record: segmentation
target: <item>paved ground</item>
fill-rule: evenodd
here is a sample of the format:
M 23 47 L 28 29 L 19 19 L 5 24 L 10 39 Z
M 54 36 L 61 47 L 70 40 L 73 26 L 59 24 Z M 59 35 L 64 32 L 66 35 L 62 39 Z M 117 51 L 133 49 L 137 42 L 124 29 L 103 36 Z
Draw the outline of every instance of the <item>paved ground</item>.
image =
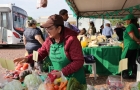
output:
M 13 60 L 15 58 L 24 56 L 25 50 L 23 46 L 21 47 L 16 46 L 7 48 L 0 47 L 0 58 L 6 59 L 9 60 Z M 106 82 L 107 76 L 100 76 L 96 79 L 98 80 L 94 80 L 94 78 L 90 78 L 88 77 L 89 75 L 86 76 L 87 82 L 88 84 L 92 84 L 92 82 L 96 89 L 97 88 L 98 89 L 103 86 L 103 87 L 107 87 Z M 128 89 L 130 84 L 136 81 L 132 79 L 129 80 L 124 80 L 125 82 L 125 89 L 123 90 L 130 90 Z M 0 70 L 2 70 L 1 68 Z

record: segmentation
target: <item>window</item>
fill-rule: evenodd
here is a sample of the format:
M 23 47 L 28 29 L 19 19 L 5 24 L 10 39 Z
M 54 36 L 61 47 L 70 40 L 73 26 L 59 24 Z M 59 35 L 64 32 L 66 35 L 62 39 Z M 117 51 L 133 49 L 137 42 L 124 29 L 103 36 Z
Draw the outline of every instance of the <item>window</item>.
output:
M 25 16 L 19 13 L 15 12 L 13 12 L 13 25 L 15 30 L 18 31 L 19 31 L 23 32 L 25 28 L 25 24 L 26 18 Z
M 2 27 L 8 28 L 7 27 L 8 24 L 7 19 L 7 13 L 2 13 Z
M 12 26 L 11 28 L 11 21 L 9 17 L 10 17 L 10 12 L 0 12 L 1 15 L 0 16 L 1 19 L 0 26 L 4 27 L 6 29 L 11 30 Z

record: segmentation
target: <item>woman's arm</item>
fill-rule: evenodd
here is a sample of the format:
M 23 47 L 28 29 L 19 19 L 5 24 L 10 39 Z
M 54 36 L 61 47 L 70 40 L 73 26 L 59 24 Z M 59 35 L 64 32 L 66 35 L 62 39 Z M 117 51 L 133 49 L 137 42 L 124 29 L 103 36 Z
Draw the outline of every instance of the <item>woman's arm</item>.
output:
M 23 42 L 25 46 L 26 44 L 26 39 L 24 35 L 23 36 Z
M 132 39 L 138 43 L 140 43 L 140 40 L 135 36 L 133 32 L 130 32 L 129 35 Z
M 41 36 L 42 35 L 35 35 L 35 39 L 38 40 L 41 45 L 45 42 L 44 41 Z
M 39 48 L 37 52 L 38 52 L 38 59 L 39 61 L 43 60 L 47 55 L 48 57 L 49 51 L 48 53 L 50 46 L 51 43 L 49 39 L 46 39 L 44 43 L 43 43 L 41 48 Z M 32 60 L 33 54 L 31 54 L 27 56 L 28 60 L 28 63 L 33 63 L 35 61 Z

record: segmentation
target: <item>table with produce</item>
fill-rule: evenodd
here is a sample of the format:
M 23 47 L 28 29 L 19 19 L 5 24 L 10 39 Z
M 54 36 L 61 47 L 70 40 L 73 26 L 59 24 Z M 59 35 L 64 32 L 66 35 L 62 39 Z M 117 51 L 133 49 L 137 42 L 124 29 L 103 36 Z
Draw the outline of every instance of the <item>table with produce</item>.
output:
M 60 78 L 57 78 L 57 76 L 51 73 L 55 72 L 59 72 L 56 70 L 52 70 L 52 71 L 47 73 L 43 72 L 42 73 L 39 69 L 35 68 L 34 69 L 30 67 L 30 65 L 26 63 L 22 63 L 24 64 L 18 64 L 15 68 L 15 70 L 7 70 L 3 68 L 3 71 L 5 72 L 0 72 L 0 75 L 2 75 L 0 78 L 0 90 L 86 90 L 87 86 L 86 84 L 84 85 L 77 81 L 76 78 L 70 78 L 68 81 L 62 74 Z
M 87 37 L 83 35 L 79 35 L 78 38 L 81 42 L 81 46 L 83 47 L 83 54 L 86 55 L 93 55 L 96 62 L 96 70 L 97 74 L 102 75 L 113 75 L 118 74 L 118 67 L 120 59 L 121 59 L 122 47 L 123 46 L 122 42 L 121 42 L 117 40 L 115 34 L 114 37 L 110 38 L 106 38 L 105 36 L 99 34 L 99 35 Z M 91 66 L 86 65 L 85 67 L 84 65 L 84 67 L 86 71 L 86 72 L 91 73 L 92 69 L 91 71 Z

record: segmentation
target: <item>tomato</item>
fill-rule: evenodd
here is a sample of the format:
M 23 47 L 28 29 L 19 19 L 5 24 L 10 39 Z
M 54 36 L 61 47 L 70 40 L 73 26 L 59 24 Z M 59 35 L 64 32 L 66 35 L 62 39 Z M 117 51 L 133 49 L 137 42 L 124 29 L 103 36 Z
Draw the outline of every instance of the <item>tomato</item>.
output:
M 23 66 L 23 70 L 29 69 L 28 68 L 28 63 L 24 63 Z
M 55 90 L 59 90 L 59 86 L 57 85 L 55 85 L 54 88 Z

